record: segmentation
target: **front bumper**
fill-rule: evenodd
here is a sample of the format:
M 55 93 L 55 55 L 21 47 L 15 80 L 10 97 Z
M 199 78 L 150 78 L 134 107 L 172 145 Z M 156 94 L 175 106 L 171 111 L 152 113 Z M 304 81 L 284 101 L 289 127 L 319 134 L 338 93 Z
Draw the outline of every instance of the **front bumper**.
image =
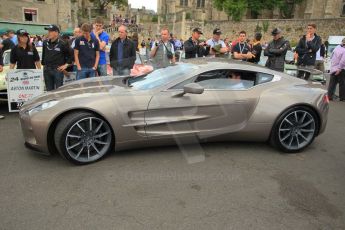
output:
M 30 144 L 32 143 L 25 142 L 24 144 L 27 149 L 31 149 L 30 150 L 42 155 L 50 156 L 51 154 L 48 152 L 49 153 L 41 151 L 37 146 Z
M 20 122 L 23 135 L 25 142 L 25 146 L 28 148 L 37 152 L 40 152 L 49 155 L 49 152 L 47 144 L 47 131 L 43 125 L 42 127 L 42 119 L 37 116 L 31 117 L 26 113 L 21 111 L 19 114 Z

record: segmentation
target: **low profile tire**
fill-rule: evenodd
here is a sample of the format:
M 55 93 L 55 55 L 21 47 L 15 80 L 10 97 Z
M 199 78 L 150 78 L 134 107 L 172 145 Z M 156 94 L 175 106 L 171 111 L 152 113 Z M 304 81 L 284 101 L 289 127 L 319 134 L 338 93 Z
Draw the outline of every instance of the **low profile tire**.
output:
M 73 112 L 61 119 L 57 125 L 54 136 L 55 144 L 60 154 L 72 163 L 80 165 L 92 163 L 99 160 L 112 150 L 114 137 L 110 127 L 105 120 L 88 112 Z
M 270 139 L 270 144 L 286 153 L 291 153 L 300 152 L 312 143 L 314 139 L 318 132 L 319 127 L 319 123 L 316 115 L 314 111 L 306 107 L 301 106 L 297 107 L 294 107 L 284 112 L 278 119 L 273 127 Z

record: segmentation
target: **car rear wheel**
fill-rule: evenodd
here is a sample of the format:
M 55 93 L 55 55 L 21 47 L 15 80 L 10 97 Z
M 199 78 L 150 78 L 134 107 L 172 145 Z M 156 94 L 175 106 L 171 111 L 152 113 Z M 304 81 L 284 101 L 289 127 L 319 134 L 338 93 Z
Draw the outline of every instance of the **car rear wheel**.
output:
M 91 113 L 85 112 L 75 112 L 65 116 L 58 124 L 55 131 L 54 140 L 59 153 L 72 163 L 79 164 L 88 164 L 99 160 L 112 150 L 113 142 L 113 134 L 109 125 L 105 120 Z
M 277 147 L 283 151 L 289 153 L 299 152 L 311 144 L 317 134 L 319 127 L 318 120 L 316 115 L 314 111 L 306 107 L 295 107 L 288 110 L 281 115 L 274 126 L 271 135 L 270 141 L 273 146 Z

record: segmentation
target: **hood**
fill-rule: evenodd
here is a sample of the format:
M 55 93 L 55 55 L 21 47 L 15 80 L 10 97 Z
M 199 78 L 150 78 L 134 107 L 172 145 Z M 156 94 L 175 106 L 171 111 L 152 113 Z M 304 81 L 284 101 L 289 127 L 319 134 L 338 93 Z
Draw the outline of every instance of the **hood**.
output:
M 110 94 L 119 96 L 124 95 L 129 96 L 127 95 L 132 94 L 135 90 L 128 87 L 122 83 L 124 77 L 97 77 L 75 81 L 65 85 L 57 89 L 43 94 L 39 96 L 34 98 L 23 105 L 22 109 L 38 105 L 44 102 L 54 100 L 62 100 L 68 98 L 95 97 L 99 97 L 106 96 Z

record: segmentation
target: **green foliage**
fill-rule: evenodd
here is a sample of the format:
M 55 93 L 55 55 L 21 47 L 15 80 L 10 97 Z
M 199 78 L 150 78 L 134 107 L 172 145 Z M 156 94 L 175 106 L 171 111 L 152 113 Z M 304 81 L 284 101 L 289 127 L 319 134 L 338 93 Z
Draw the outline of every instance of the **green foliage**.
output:
M 186 20 L 190 20 L 191 18 L 192 17 L 190 12 L 187 12 L 186 15 Z
M 262 24 L 264 33 L 267 33 L 269 26 L 269 21 L 263 21 Z
M 104 14 L 108 5 L 116 5 L 118 7 L 123 6 L 127 6 L 128 4 L 128 0 L 88 0 L 92 3 L 99 9 L 99 13 L 102 14 Z
M 258 25 L 260 24 L 257 24 L 255 30 L 255 32 L 261 32 L 263 28 Z
M 292 39 L 288 42 L 290 42 L 290 46 L 292 47 L 296 47 L 299 41 L 295 39 Z
M 158 16 L 157 15 L 153 15 L 152 20 L 150 21 L 154 22 L 158 22 Z
M 235 21 L 240 21 L 244 14 L 247 7 L 247 1 L 249 0 L 214 0 L 214 6 L 219 10 L 224 10 L 224 12 L 228 15 Z
M 290 17 L 292 14 L 294 4 L 298 4 L 305 0 L 213 0 L 214 5 L 218 10 L 222 10 L 235 21 L 240 21 L 248 8 L 251 11 L 252 15 L 258 16 L 263 9 L 272 10 L 277 7 L 281 12 L 284 17 Z

